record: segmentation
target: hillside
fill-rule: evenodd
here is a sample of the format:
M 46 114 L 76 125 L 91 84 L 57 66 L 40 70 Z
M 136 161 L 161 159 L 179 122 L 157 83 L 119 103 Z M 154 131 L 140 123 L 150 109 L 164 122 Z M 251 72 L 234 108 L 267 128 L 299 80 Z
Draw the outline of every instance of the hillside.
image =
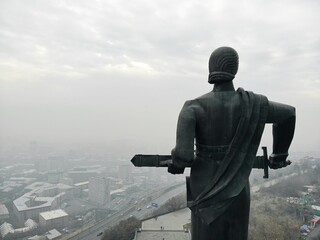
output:
M 311 208 L 311 205 L 320 205 L 320 193 L 318 187 L 320 184 L 320 170 L 318 161 L 313 161 L 316 159 L 306 159 L 301 163 L 302 167 L 298 165 L 291 168 L 293 172 L 296 171 L 296 175 L 269 187 L 261 188 L 258 193 L 252 194 L 251 199 L 250 225 L 249 228 L 249 240 L 273 239 L 282 240 L 287 240 L 302 239 L 300 235 L 299 228 L 304 224 L 309 224 L 309 222 L 312 218 L 314 213 Z

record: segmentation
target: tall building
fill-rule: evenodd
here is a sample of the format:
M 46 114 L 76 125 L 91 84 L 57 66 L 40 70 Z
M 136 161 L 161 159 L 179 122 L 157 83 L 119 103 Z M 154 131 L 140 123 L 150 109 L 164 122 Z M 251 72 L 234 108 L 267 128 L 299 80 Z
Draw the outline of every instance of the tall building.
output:
M 48 171 L 46 175 L 47 175 L 48 181 L 49 183 L 56 184 L 60 182 L 60 180 L 63 176 L 63 171 L 61 170 L 51 170 L 53 171 Z
M 89 181 L 89 201 L 102 206 L 111 204 L 110 203 L 110 187 L 109 180 L 105 178 L 99 177 L 91 177 Z
M 70 171 L 68 171 L 68 177 L 72 179 L 73 179 L 73 184 L 74 184 L 82 182 L 89 181 L 90 178 L 93 177 L 101 175 L 101 174 L 104 170 L 104 168 L 99 165 L 95 165 L 93 166 L 87 166 L 75 167 Z
M 127 164 L 122 164 L 124 165 L 119 165 L 118 176 L 118 178 L 126 181 L 127 182 L 131 182 L 132 180 L 132 172 L 131 174 L 132 169 L 131 165 Z
M 89 183 L 89 181 L 84 182 L 78 183 L 77 183 L 73 185 L 74 187 L 74 197 L 78 198 L 82 198 L 86 196 L 87 196 L 89 195 L 84 193 L 88 191 Z

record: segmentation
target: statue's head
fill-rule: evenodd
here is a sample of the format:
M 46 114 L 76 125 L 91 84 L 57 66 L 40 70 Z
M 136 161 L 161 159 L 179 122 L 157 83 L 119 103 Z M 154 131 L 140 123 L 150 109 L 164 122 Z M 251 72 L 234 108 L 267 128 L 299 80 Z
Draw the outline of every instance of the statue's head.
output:
M 238 70 L 239 60 L 238 54 L 233 48 L 229 47 L 220 47 L 213 51 L 210 57 L 209 62 L 209 74 L 208 81 L 210 84 L 226 82 L 231 81 L 233 80 Z

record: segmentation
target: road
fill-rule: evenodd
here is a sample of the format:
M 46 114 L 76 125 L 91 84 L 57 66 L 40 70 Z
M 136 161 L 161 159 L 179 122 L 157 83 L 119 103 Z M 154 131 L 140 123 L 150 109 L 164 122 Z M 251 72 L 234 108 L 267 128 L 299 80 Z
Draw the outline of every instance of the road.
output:
M 180 183 L 173 186 L 166 187 L 145 193 L 146 194 L 142 195 L 137 204 L 127 204 L 123 209 L 111 216 L 107 219 L 103 220 L 85 228 L 79 230 L 75 232 L 62 237 L 61 240 L 65 240 L 69 239 L 74 240 L 100 240 L 102 235 L 98 235 L 108 228 L 113 226 L 117 224 L 122 220 L 124 220 L 131 216 L 135 216 L 136 218 L 141 219 L 150 214 L 153 209 L 146 206 L 151 204 L 145 201 L 149 196 L 152 198 L 152 202 L 156 202 L 159 207 L 163 204 L 170 198 L 178 194 L 179 194 L 185 190 L 185 183 Z M 140 212 L 137 208 L 141 208 Z
M 292 173 L 292 174 L 284 176 L 279 178 L 273 179 L 261 184 L 257 185 L 251 187 L 251 193 L 255 193 L 259 191 L 261 188 L 265 187 L 269 187 L 274 185 L 284 180 L 294 176 L 298 174 L 296 173 Z
M 169 199 L 181 193 L 186 191 L 186 189 L 185 184 L 183 184 L 179 186 L 166 192 L 162 195 L 152 201 L 153 202 L 159 205 L 157 206 L 159 207 L 165 204 L 168 200 Z M 142 205 L 138 206 L 142 210 L 138 211 L 137 212 L 138 207 L 136 210 L 136 211 L 132 213 L 133 216 L 140 220 L 144 219 L 152 214 L 152 213 L 155 208 L 150 206 L 150 203 Z M 149 209 L 148 207 L 149 205 Z

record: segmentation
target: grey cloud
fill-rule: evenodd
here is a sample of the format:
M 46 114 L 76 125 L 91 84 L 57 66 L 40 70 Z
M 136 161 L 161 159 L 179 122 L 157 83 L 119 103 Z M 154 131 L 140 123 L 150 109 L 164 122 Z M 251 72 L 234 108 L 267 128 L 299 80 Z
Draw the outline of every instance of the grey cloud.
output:
M 9 136 L 17 136 L 22 139 L 33 138 L 58 138 L 58 134 L 73 139 L 119 139 L 126 135 L 141 139 L 141 145 L 151 143 L 145 139 L 157 136 L 169 145 L 173 144 L 176 120 L 179 111 L 184 100 L 196 97 L 211 89 L 207 84 L 207 61 L 212 50 L 223 45 L 233 46 L 240 53 L 240 69 L 234 84 L 269 96 L 273 100 L 285 101 L 290 104 L 299 106 L 300 114 L 311 114 L 299 105 L 302 100 L 306 104 L 320 101 L 316 93 L 320 91 L 318 77 L 320 32 L 315 30 L 319 28 L 319 13 L 320 6 L 318 1 L 295 1 L 268 2 L 261 0 L 252 2 L 244 1 L 125 1 L 64 1 L 60 0 L 32 1 L 3 0 L 0 4 L 0 92 L 1 96 L 0 113 L 3 117 L 0 121 L 0 130 Z M 317 112 L 310 121 L 317 122 L 320 118 Z M 297 143 L 305 138 L 298 130 Z M 39 128 L 27 129 L 35 122 Z

